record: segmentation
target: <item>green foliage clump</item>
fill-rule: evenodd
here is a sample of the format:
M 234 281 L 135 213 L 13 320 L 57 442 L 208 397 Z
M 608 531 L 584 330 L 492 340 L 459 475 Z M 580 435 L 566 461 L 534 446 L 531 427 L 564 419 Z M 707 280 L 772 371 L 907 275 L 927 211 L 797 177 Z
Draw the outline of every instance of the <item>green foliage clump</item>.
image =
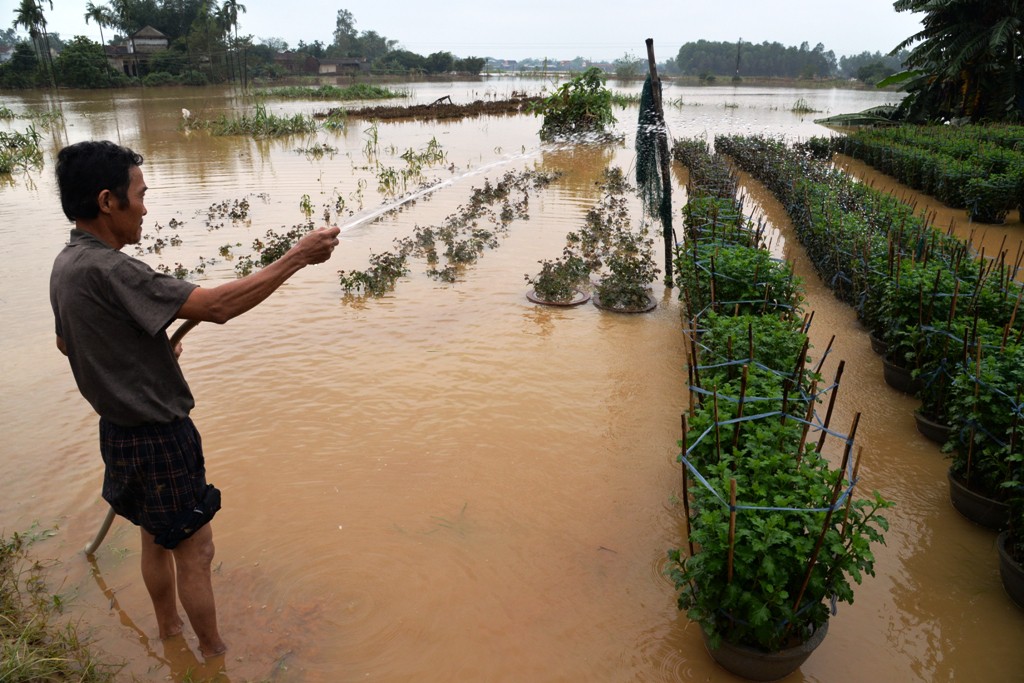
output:
M 109 65 L 101 45 L 83 36 L 77 36 L 65 45 L 64 49 L 53 63 L 61 84 L 66 87 L 83 88 L 104 88 L 117 85 L 121 82 L 115 78 L 115 72 Z
M 546 99 L 529 104 L 529 110 L 536 115 L 544 116 L 540 134 L 542 140 L 550 140 L 581 135 L 605 133 L 608 127 L 616 122 L 612 107 L 611 91 L 605 87 L 605 78 L 600 69 L 593 67 L 565 83 Z
M 578 295 L 582 283 L 586 282 L 591 271 L 582 257 L 567 248 L 562 257 L 552 260 L 547 259 L 539 261 L 541 268 L 540 272 L 535 276 L 525 275 L 526 281 L 533 286 L 535 295 L 545 301 L 555 303 L 569 303 Z
M 42 163 L 42 151 L 40 146 L 41 136 L 32 125 L 25 133 L 0 131 L 0 174 L 11 174 L 17 169 L 26 170 L 39 167 Z
M 303 133 L 313 133 L 317 127 L 316 120 L 299 112 L 290 117 L 279 116 L 267 112 L 265 104 L 256 104 L 253 116 L 244 115 L 236 118 L 228 118 L 225 114 L 213 121 L 203 121 L 191 117 L 182 122 L 187 129 L 202 128 L 208 129 L 215 135 L 223 136 L 234 135 L 250 135 L 254 137 L 275 137 Z
M 380 297 L 393 289 L 398 279 L 408 274 L 408 269 L 406 265 L 407 254 L 402 252 L 397 254 L 390 252 L 384 252 L 380 254 L 371 254 L 369 259 L 370 265 L 366 270 L 360 271 L 355 270 L 348 272 L 343 270 L 339 271 L 339 281 L 343 289 L 347 292 L 357 291 L 369 296 Z
M 295 99 L 337 100 L 339 101 L 388 99 L 408 97 L 408 92 L 396 91 L 381 86 L 359 83 L 342 88 L 334 85 L 323 85 L 315 87 L 292 86 L 268 89 L 259 89 L 254 93 L 257 97 Z
M 171 73 L 160 71 L 148 73 L 142 80 L 145 87 L 155 87 L 180 84 L 180 79 Z

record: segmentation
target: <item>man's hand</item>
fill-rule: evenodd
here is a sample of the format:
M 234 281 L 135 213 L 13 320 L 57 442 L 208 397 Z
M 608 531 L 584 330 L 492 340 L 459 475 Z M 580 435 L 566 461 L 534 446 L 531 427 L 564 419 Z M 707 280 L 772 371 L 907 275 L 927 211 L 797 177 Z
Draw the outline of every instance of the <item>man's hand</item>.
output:
M 183 348 L 181 343 L 177 343 L 174 347 L 173 352 L 176 359 L 180 358 Z
M 334 249 L 339 243 L 338 236 L 340 232 L 340 227 L 317 228 L 300 239 L 294 247 L 301 258 L 304 264 L 311 265 L 325 262 L 330 258 Z
M 279 259 L 250 275 L 209 289 L 201 287 L 194 289 L 177 313 L 176 317 L 191 320 L 212 322 L 221 324 L 249 310 L 264 300 L 294 274 L 306 266 L 326 262 L 339 242 L 340 227 L 327 227 L 315 229 L 304 236 Z

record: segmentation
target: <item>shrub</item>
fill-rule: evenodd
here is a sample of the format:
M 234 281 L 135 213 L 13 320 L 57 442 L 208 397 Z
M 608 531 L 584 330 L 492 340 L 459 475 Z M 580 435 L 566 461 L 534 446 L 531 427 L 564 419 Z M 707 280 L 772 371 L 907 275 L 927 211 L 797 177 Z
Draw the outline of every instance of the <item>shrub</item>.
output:
M 170 85 L 175 85 L 179 84 L 179 78 L 167 72 L 151 72 L 142 79 L 144 87 L 156 87 Z
M 604 85 L 605 77 L 599 68 L 593 66 L 564 84 L 548 97 L 537 102 L 531 102 L 527 109 L 532 113 L 543 116 L 543 123 L 539 133 L 542 140 L 549 140 L 582 134 L 606 132 L 607 127 L 616 122 L 612 109 L 611 92 Z

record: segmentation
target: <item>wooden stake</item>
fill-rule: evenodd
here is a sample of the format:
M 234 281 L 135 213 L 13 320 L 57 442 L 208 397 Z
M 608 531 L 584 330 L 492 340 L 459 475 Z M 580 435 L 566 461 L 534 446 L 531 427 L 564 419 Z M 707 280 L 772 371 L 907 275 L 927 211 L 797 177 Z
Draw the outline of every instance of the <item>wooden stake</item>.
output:
M 737 448 L 739 440 L 744 409 L 744 404 L 748 378 L 748 365 L 744 364 L 742 368 L 741 387 L 732 442 L 732 449 L 734 453 Z
M 834 485 L 828 510 L 807 567 L 804 580 L 792 610 L 795 614 L 801 603 L 819 554 L 833 514 L 835 505 L 841 491 L 844 478 L 841 474 Z M 860 412 L 855 414 L 852 427 L 842 459 L 841 472 L 845 472 L 849 460 L 853 437 L 860 419 Z
M 686 463 L 682 461 L 682 493 L 686 526 L 689 555 L 694 556 L 694 548 L 692 538 L 688 486 L 688 469 Z M 688 448 L 688 425 L 686 413 L 681 415 L 682 427 L 682 453 L 685 458 Z
M 733 576 L 734 556 L 735 531 L 736 525 L 736 503 L 737 499 L 736 490 L 736 481 L 734 478 L 730 480 L 730 511 L 729 534 L 729 542 L 727 572 L 727 583 L 731 584 Z
M 822 432 L 817 445 L 816 450 L 821 453 L 827 434 L 827 430 L 832 416 L 839 384 L 845 365 L 845 361 L 840 361 L 837 370 L 833 384 L 835 385 L 830 393 L 829 403 L 823 423 L 822 428 Z

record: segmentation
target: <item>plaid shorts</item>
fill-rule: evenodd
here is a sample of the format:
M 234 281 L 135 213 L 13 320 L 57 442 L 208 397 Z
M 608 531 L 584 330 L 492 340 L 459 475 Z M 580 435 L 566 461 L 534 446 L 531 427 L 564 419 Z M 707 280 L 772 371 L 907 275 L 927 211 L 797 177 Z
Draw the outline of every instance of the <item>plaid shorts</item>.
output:
M 128 427 L 119 426 L 100 418 L 100 448 L 105 467 L 102 495 L 115 512 L 157 537 L 157 542 L 169 548 L 174 547 L 211 519 L 219 507 L 219 491 L 205 482 L 205 465 L 200 435 L 189 417 L 169 423 Z M 215 504 L 211 499 L 212 492 L 217 494 Z

